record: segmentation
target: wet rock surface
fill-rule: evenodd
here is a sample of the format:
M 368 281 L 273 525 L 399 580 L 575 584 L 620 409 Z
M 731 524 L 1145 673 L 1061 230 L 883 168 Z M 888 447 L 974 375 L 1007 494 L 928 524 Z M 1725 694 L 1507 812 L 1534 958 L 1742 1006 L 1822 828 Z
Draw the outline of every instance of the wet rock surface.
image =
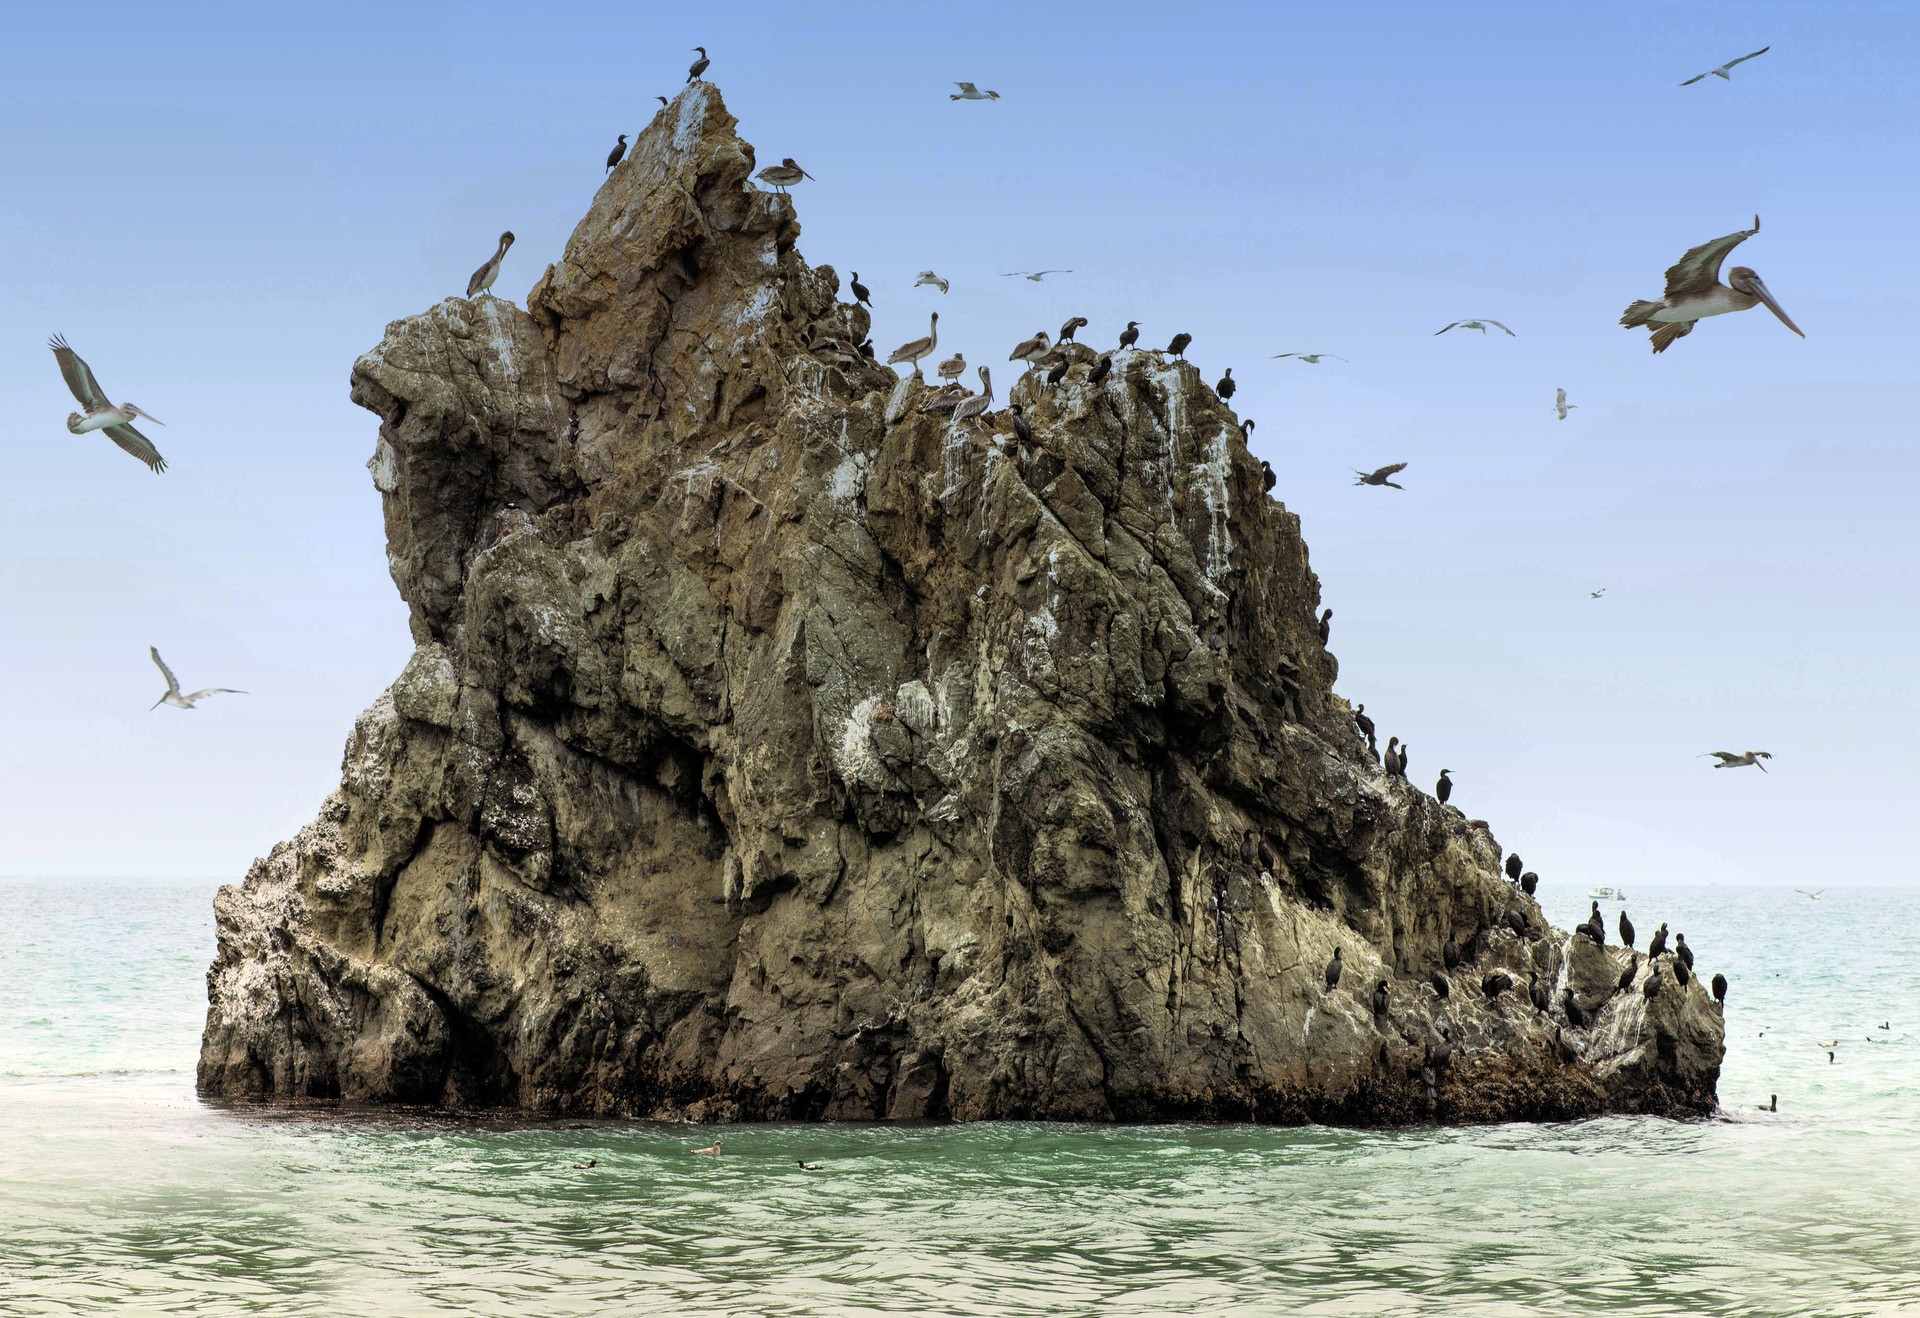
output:
M 415 656 L 351 732 L 340 785 L 313 822 L 222 892 L 199 1082 L 204 1093 L 704 1118 L 1219 1118 L 1360 1123 L 1521 1119 L 1711 1107 L 1722 1049 L 1721 1013 L 1701 984 L 1615 992 L 1625 953 L 1549 928 L 1535 903 L 1502 878 L 1488 827 L 1383 773 L 1338 696 L 1298 519 L 1267 495 L 1232 414 L 1188 363 L 1121 351 L 1097 386 L 1086 346 L 1056 388 L 1006 370 L 1036 440 L 1022 453 L 1005 410 L 960 424 L 918 409 L 933 391 L 878 365 L 810 355 L 820 337 L 863 341 L 869 314 L 838 299 L 839 277 L 803 263 L 791 198 L 750 190 L 754 159 L 711 84 L 694 84 L 658 114 L 526 302 L 454 299 L 394 325 L 353 370 L 353 398 L 381 420 L 371 471 L 384 503 L 392 575 L 411 612 Z M 1468 950 L 1441 998 L 1433 977 L 1450 936 Z M 1489 999 L 1482 979 L 1504 969 L 1516 987 Z M 1338 946 L 1345 970 L 1330 992 L 1323 971 Z

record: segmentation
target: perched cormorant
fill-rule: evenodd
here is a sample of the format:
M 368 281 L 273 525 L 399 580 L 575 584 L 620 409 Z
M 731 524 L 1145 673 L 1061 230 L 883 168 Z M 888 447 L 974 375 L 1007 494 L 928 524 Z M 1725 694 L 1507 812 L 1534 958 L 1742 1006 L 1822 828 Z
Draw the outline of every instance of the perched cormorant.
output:
M 1772 1112 L 1777 1112 L 1777 1094 L 1770 1095 L 1770 1103 L 1766 1105 L 1759 1105 L 1758 1110 Z
M 1230 400 L 1236 390 L 1237 386 L 1231 375 L 1231 368 L 1226 368 L 1225 373 L 1220 381 L 1216 383 L 1215 389 L 1218 396 L 1223 400 Z
M 1517 908 L 1508 910 L 1505 916 L 1505 922 L 1519 937 L 1526 939 L 1528 932 L 1528 922 L 1525 915 Z
M 850 289 L 854 296 L 857 304 L 865 305 L 871 308 L 869 289 L 860 282 L 857 271 L 852 273 L 850 283 Z
M 1451 970 L 1457 967 L 1462 959 L 1462 950 L 1456 940 L 1450 935 L 1444 944 L 1442 950 L 1443 961 L 1447 969 Z
M 1126 328 L 1119 337 L 1119 348 L 1124 349 L 1130 349 L 1137 341 L 1139 336 L 1138 321 L 1129 321 Z
M 1267 460 L 1262 460 L 1261 464 L 1263 484 L 1263 493 L 1270 493 L 1277 483 L 1277 477 Z M 1243 436 L 1246 428 L 1251 427 L 1253 423 L 1247 420 L 1243 425 Z
M 1711 989 L 1716 1002 L 1724 1004 L 1728 986 L 1728 982 L 1723 974 L 1716 973 L 1711 982 Z
M 1010 405 L 1016 438 L 1023 455 L 1034 443 L 1031 427 L 1024 414 L 1024 407 L 1016 403 Z
M 1430 973 L 1430 981 L 1438 997 L 1442 999 L 1450 999 L 1450 981 L 1440 971 L 1436 970 Z
M 1531 871 L 1525 871 L 1520 878 L 1520 885 L 1524 893 L 1530 896 L 1535 894 L 1538 882 L 1538 875 Z
M 1644 996 L 1649 1002 L 1658 996 L 1660 989 L 1660 978 L 1658 970 L 1650 974 L 1642 990 Z
M 1517 853 L 1510 853 L 1505 864 L 1505 874 L 1510 881 L 1518 882 L 1523 870 L 1523 862 Z
M 1343 949 L 1337 946 L 1333 957 L 1326 967 L 1325 976 L 1326 987 L 1328 991 L 1333 990 L 1338 984 L 1343 968 L 1342 956 Z
M 1666 949 L 1668 938 L 1668 928 L 1667 923 L 1663 921 L 1649 945 L 1649 958 L 1660 956 Z
M 1328 643 L 1330 636 L 1330 620 L 1333 615 L 1331 608 L 1326 608 L 1319 619 L 1318 630 L 1320 641 L 1323 646 Z
M 606 168 L 609 173 L 622 159 L 627 152 L 627 138 L 626 134 L 620 134 L 616 145 L 610 152 L 606 161 Z
M 1616 991 L 1623 992 L 1630 988 L 1637 972 L 1637 958 L 1630 954 L 1629 963 L 1618 979 Z
M 1691 973 L 1685 961 L 1677 957 L 1671 962 L 1673 974 L 1677 983 L 1683 990 L 1688 984 Z
M 1427 1065 L 1437 1070 L 1445 1068 L 1450 1060 L 1452 1049 L 1450 1038 L 1443 1026 L 1441 1033 L 1443 1039 L 1439 1042 L 1430 1042 L 1426 1045 L 1425 1060 Z
M 1435 790 L 1435 796 L 1443 804 L 1447 803 L 1450 797 L 1453 785 L 1450 778 L 1450 769 L 1443 769 L 1436 783 Z
M 1563 1063 L 1571 1064 L 1578 1060 L 1578 1051 L 1572 1042 L 1566 1039 L 1560 1027 L 1556 1027 L 1555 1039 L 1558 1052 Z
M 1088 325 L 1087 317 L 1075 316 L 1064 323 L 1058 335 L 1058 342 L 1065 343 L 1074 341 L 1074 336 L 1077 330 Z
M 661 96 L 656 97 L 664 108 L 669 104 L 668 98 Z
M 1240 849 L 1241 860 L 1248 865 L 1254 865 L 1258 859 L 1258 843 L 1255 832 L 1250 829 L 1245 831 Z
M 1048 372 L 1045 378 L 1048 386 L 1057 386 L 1066 374 L 1071 364 L 1071 360 L 1067 358 L 1061 358 Z
M 1635 940 L 1635 928 L 1623 908 L 1618 917 L 1618 929 L 1623 945 L 1631 951 Z
M 1684 934 L 1675 934 L 1675 955 L 1688 966 L 1689 970 L 1693 968 L 1694 958 L 1692 950 L 1687 946 Z
M 1577 1028 L 1586 1028 L 1589 1018 L 1585 1010 L 1581 1008 L 1572 989 L 1568 988 L 1564 995 L 1565 1014 L 1569 1022 Z
M 1597 945 L 1605 946 L 1604 932 L 1604 922 L 1596 900 L 1594 901 L 1586 927 L 1590 935 Z
M 1377 983 L 1372 996 L 1372 1009 L 1376 1018 L 1383 1017 L 1388 1014 L 1390 999 L 1387 981 L 1381 978 Z
M 1547 989 L 1539 984 L 1537 972 L 1529 971 L 1529 980 L 1528 995 L 1538 1013 L 1544 1013 L 1550 1008 L 1550 996 Z
M 701 57 L 690 66 L 687 81 L 688 85 L 699 78 L 709 66 L 710 62 L 704 47 L 694 47 Z
M 1102 356 L 1094 365 L 1087 379 L 1086 384 L 1097 386 L 1103 382 L 1109 373 L 1112 365 L 1110 356 Z
M 1277 853 L 1268 840 L 1262 836 L 1259 842 L 1259 861 L 1262 867 L 1270 872 L 1278 868 L 1279 860 Z
M 1176 334 L 1170 342 L 1166 351 L 1184 360 L 1184 350 L 1192 342 L 1192 334 L 1182 332 Z
M 1398 776 L 1405 781 L 1409 760 L 1409 743 L 1401 742 L 1397 758 Z
M 1389 776 L 1397 776 L 1403 773 L 1403 768 L 1398 749 L 1398 737 L 1390 737 L 1388 747 L 1383 758 L 1383 767 Z
M 1353 714 L 1353 719 L 1356 725 L 1367 740 L 1370 752 L 1377 753 L 1376 728 L 1372 719 L 1364 713 L 1364 702 L 1355 707 Z
M 1492 972 L 1485 976 L 1482 981 L 1483 993 L 1490 999 L 1497 999 L 1500 994 L 1513 987 L 1513 982 L 1510 976 L 1501 972 Z

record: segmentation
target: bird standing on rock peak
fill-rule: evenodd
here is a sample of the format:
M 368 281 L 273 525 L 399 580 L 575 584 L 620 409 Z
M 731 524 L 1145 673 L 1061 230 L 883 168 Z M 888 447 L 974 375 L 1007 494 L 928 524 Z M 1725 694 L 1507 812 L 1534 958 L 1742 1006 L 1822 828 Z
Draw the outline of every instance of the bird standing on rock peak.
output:
M 1505 873 L 1509 881 L 1517 882 L 1524 868 L 1523 862 L 1518 853 L 1510 853 L 1505 862 Z
M 1538 875 L 1531 871 L 1527 871 L 1522 874 L 1520 881 L 1520 887 L 1525 894 L 1531 896 L 1535 894 L 1538 882 Z
M 1623 908 L 1619 914 L 1618 921 L 1618 930 L 1623 944 L 1627 949 L 1632 950 L 1635 939 L 1635 930 L 1634 926 Z
M 1723 974 L 1716 972 L 1711 982 L 1711 989 L 1716 1002 L 1724 1004 L 1728 986 L 1728 982 Z
M 493 256 L 475 272 L 470 279 L 466 295 L 470 299 L 480 295 L 490 295 L 490 289 L 499 276 L 504 256 L 515 240 L 515 235 L 509 230 L 500 235 L 497 249 Z
M 1660 956 L 1666 950 L 1669 936 L 1667 923 L 1663 921 L 1650 943 L 1648 955 L 1650 959 Z
M 1119 335 L 1119 346 L 1122 350 L 1132 348 L 1139 338 L 1138 321 L 1128 321 L 1126 329 Z
M 1061 327 L 1058 337 L 1058 342 L 1063 344 L 1074 340 L 1075 333 L 1078 329 L 1086 327 L 1089 323 L 1086 317 L 1080 316 L 1074 316 L 1067 320 Z
M 960 422 L 975 419 L 991 409 L 993 402 L 993 393 L 988 367 L 980 366 L 977 371 L 982 383 L 982 393 L 966 399 L 954 409 L 954 420 Z
M 1030 369 L 1050 352 L 1051 346 L 1048 336 L 1043 330 L 1037 332 L 1035 336 L 1018 344 L 1009 356 L 1008 361 L 1025 361 Z
M 610 152 L 606 161 L 606 170 L 608 174 L 621 161 L 627 150 L 627 135 L 620 134 L 616 145 Z
M 1390 736 L 1388 747 L 1383 758 L 1383 767 L 1388 777 L 1404 776 L 1404 764 L 1400 757 L 1398 746 L 1399 738 Z
M 936 369 L 937 375 L 945 381 L 950 382 L 958 380 L 964 373 L 967 365 L 963 353 L 957 353 L 953 357 L 940 362 Z
M 1453 786 L 1450 776 L 1450 769 L 1442 769 L 1435 787 L 1435 795 L 1441 804 L 1446 804 L 1450 797 Z
M 783 158 L 780 165 L 767 167 L 759 172 L 755 177 L 774 187 L 784 194 L 789 187 L 804 179 L 813 180 L 812 176 L 799 167 L 793 158 Z
M 1277 475 L 1268 461 L 1263 459 L 1261 463 L 1263 494 L 1270 494 L 1277 484 Z M 1246 429 L 1252 425 L 1251 421 L 1243 422 L 1243 436 L 1246 434 Z
M 1170 342 L 1166 351 L 1173 354 L 1184 361 L 1184 350 L 1192 341 L 1192 334 L 1182 332 L 1176 334 Z
M 919 374 L 918 361 L 932 354 L 937 346 L 937 324 L 939 313 L 935 312 L 930 314 L 930 332 L 928 336 L 910 342 L 895 350 L 888 359 L 888 364 L 911 363 L 915 375 Z
M 1691 970 L 1694 963 L 1694 954 L 1687 944 L 1683 933 L 1676 933 L 1675 938 L 1675 957 L 1682 962 Z
M 1330 608 L 1326 608 L 1320 617 L 1317 628 L 1320 641 L 1323 647 L 1327 644 L 1330 638 L 1330 621 L 1334 611 Z
M 1376 726 L 1373 720 L 1365 714 L 1364 702 L 1355 707 L 1353 714 L 1353 721 L 1367 740 L 1369 751 L 1377 754 Z
M 687 83 L 690 84 L 701 77 L 710 64 L 706 51 L 704 47 L 694 47 L 700 56 L 689 68 Z
M 1215 390 L 1218 396 L 1223 400 L 1230 400 L 1236 391 L 1237 386 L 1231 375 L 1231 368 L 1226 368 L 1223 377 L 1216 383 Z
M 1099 386 L 1107 377 L 1110 372 L 1112 363 L 1110 356 L 1102 356 L 1097 361 L 1087 377 L 1086 383 L 1093 386 Z
M 860 278 L 857 271 L 851 273 L 850 289 L 854 296 L 857 304 L 866 306 L 871 310 L 870 290 L 860 282 Z

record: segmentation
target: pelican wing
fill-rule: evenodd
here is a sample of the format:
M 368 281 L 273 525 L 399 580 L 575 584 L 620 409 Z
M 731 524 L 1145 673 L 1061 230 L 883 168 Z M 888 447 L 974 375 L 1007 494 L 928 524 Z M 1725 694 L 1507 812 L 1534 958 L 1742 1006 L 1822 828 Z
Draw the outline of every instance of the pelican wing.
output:
M 190 702 L 196 702 L 213 694 L 227 693 L 238 694 L 247 694 L 247 692 L 236 689 L 226 688 L 209 688 L 196 691 L 185 697 Z
M 1010 355 L 1008 361 L 1021 360 L 1045 346 L 1044 337 L 1037 336 L 1019 343 Z
M 177 694 L 179 690 L 179 685 L 175 676 L 159 655 L 156 647 L 150 646 L 150 656 L 163 675 L 166 681 L 169 694 Z
M 1409 463 L 1401 462 L 1378 469 L 1371 474 L 1371 479 L 1384 479 L 1404 469 Z
M 1669 303 L 1708 292 L 1718 284 L 1721 266 L 1733 249 L 1759 231 L 1759 221 L 1756 214 L 1753 229 L 1733 233 L 1691 249 L 1673 266 L 1667 270 L 1664 297 Z
M 108 409 L 111 405 L 87 364 L 66 343 L 62 336 L 55 335 L 48 343 L 55 355 L 63 377 L 74 396 L 88 413 Z
M 165 461 L 151 442 L 130 424 L 121 423 L 104 428 L 103 433 L 125 451 L 145 463 L 157 474 L 164 471 L 166 467 Z

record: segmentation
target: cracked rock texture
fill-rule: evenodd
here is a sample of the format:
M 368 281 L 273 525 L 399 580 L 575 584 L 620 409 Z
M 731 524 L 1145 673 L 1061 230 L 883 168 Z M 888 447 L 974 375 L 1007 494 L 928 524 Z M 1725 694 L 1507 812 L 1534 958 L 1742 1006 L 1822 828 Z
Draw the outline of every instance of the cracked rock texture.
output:
M 838 276 L 801 260 L 792 200 L 751 189 L 754 159 L 712 85 L 693 84 L 652 121 L 526 302 L 454 299 L 395 324 L 352 371 L 352 397 L 381 421 L 370 469 L 384 503 L 390 562 L 418 647 L 403 673 L 352 729 L 339 787 L 308 826 L 221 893 L 199 1084 L 206 1094 L 705 1118 L 1244 1118 L 1362 1123 L 1530 1118 L 1712 1106 L 1722 1047 L 1721 1013 L 1700 985 L 1614 994 L 1622 953 L 1549 929 L 1533 902 L 1504 881 L 1488 827 L 1385 774 L 1355 730 L 1313 615 L 1320 599 L 1296 518 L 1267 494 L 1232 414 L 1186 362 L 1121 351 L 1098 386 L 1083 346 L 1061 385 L 1014 381 L 1037 441 L 1023 454 L 1005 410 L 962 424 L 918 411 L 931 393 L 919 378 L 809 355 L 816 338 L 866 339 L 869 313 L 837 299 Z M 1430 979 L 1450 935 L 1470 951 L 1442 1001 Z M 1504 967 L 1517 987 L 1490 1000 L 1481 978 Z M 1527 1000 L 1529 971 L 1554 994 L 1546 1014 Z M 1594 1019 L 1577 1029 L 1563 1015 L 1568 990 Z M 1337 946 L 1346 971 L 1330 993 L 1322 971 Z M 1422 1073 L 1445 1028 L 1452 1055 Z

